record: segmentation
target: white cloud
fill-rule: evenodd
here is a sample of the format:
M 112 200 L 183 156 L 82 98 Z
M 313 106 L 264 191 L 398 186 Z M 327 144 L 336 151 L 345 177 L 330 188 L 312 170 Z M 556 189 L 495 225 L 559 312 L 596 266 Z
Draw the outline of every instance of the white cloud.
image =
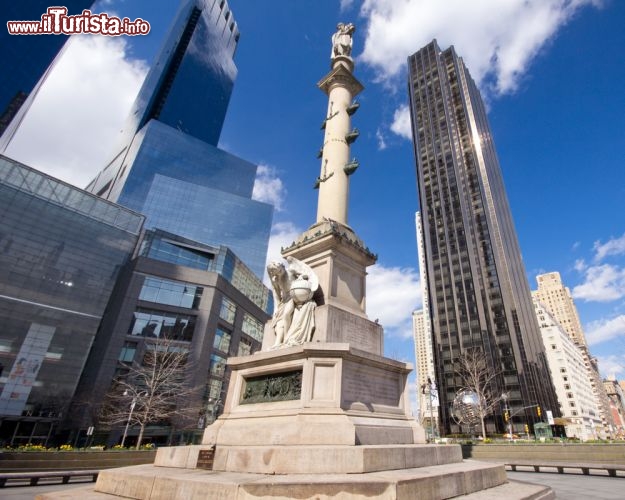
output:
M 574 268 L 579 272 L 584 272 L 588 267 L 584 259 L 578 259 L 575 261 Z
M 581 299 L 590 302 L 607 302 L 616 300 L 625 297 L 625 268 L 620 268 L 616 266 L 606 264 L 597 266 L 592 266 L 584 268 L 575 264 L 578 270 L 583 269 L 585 273 L 584 282 L 580 285 L 573 287 L 572 294 L 575 299 Z
M 355 0 L 340 0 L 340 12 L 344 12 L 349 9 L 353 5 L 354 1 Z
M 453 44 L 467 64 L 473 77 L 479 84 L 488 79 L 492 80 L 492 90 L 497 94 L 513 92 L 535 56 L 554 36 L 558 29 L 565 25 L 580 9 L 589 5 L 602 6 L 603 0 L 509 0 L 505 2 L 489 0 L 365 0 L 360 13 L 367 19 L 365 47 L 361 58 L 376 69 L 380 80 L 390 80 L 400 73 L 406 62 L 407 57 L 435 38 L 443 49 Z
M 518 87 L 530 65 L 537 55 L 554 37 L 559 29 L 566 24 L 583 8 L 590 5 L 600 7 L 605 0 L 508 0 L 504 2 L 492 0 L 364 0 L 360 13 L 367 20 L 364 51 L 358 58 L 373 67 L 377 75 L 377 80 L 394 88 L 404 84 L 403 79 L 407 58 L 435 38 L 443 50 L 453 44 L 464 61 L 487 101 L 493 96 L 514 92 Z M 390 128 L 396 134 L 410 140 L 411 136 L 408 108 L 404 105 L 397 110 Z
M 376 138 L 378 142 L 378 150 L 385 150 L 387 147 L 385 137 L 383 132 L 379 127 L 376 132 Z
M 595 261 L 602 261 L 605 257 L 610 256 L 614 256 L 618 255 L 625 254 L 625 234 L 619 238 L 614 238 L 604 243 L 597 241 L 594 244 L 595 258 L 594 256 Z
M 414 268 L 384 267 L 380 263 L 369 268 L 367 279 L 367 313 L 370 319 L 379 319 L 387 334 L 399 336 L 405 338 L 412 338 L 412 313 L 422 301 L 421 291 L 418 272 Z
M 257 173 L 253 190 L 252 199 L 263 202 L 269 203 L 273 205 L 277 211 L 282 211 L 287 192 L 283 182 L 278 176 L 275 168 L 262 164 L 258 166 Z
M 143 81 L 148 68 L 144 61 L 129 59 L 127 52 L 127 41 L 123 38 L 111 38 L 100 36 L 85 35 L 72 37 L 70 44 L 43 86 L 6 153 L 21 162 L 83 188 L 108 161 L 122 125 Z
M 625 315 L 619 315 L 619 316 L 606 320 L 604 319 L 592 322 L 585 326 L 586 338 L 589 345 L 593 345 L 608 341 L 618 337 L 625 337 Z
M 412 131 L 410 115 L 409 109 L 407 105 L 403 105 L 394 112 L 393 121 L 390 127 L 391 131 L 400 136 L 409 140 L 412 140 Z

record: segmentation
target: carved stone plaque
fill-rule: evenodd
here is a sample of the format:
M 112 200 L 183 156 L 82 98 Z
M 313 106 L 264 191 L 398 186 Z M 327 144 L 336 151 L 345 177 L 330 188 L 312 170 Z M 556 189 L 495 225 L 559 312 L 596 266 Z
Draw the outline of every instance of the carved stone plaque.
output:
M 244 387 L 241 398 L 240 404 L 250 404 L 272 402 L 294 400 L 300 399 L 301 395 L 302 379 L 302 370 L 293 371 L 262 375 L 245 379 Z

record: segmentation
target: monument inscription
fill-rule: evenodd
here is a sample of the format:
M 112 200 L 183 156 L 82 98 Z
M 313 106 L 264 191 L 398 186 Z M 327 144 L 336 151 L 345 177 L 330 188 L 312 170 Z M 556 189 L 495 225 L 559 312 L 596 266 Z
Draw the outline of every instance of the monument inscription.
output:
M 401 394 L 398 375 L 391 373 L 372 367 L 368 367 L 353 363 L 347 363 L 343 375 L 343 387 L 344 397 L 347 402 L 360 402 L 366 404 L 371 403 L 392 406 L 399 406 Z
M 333 320 L 333 330 L 338 338 L 336 340 L 349 343 L 359 349 L 369 352 L 379 354 L 381 350 L 381 328 L 376 324 L 368 320 L 338 309 L 332 310 Z
M 295 400 L 300 399 L 301 395 L 302 379 L 302 370 L 294 370 L 296 371 L 283 372 L 246 378 L 240 404 L 249 404 Z

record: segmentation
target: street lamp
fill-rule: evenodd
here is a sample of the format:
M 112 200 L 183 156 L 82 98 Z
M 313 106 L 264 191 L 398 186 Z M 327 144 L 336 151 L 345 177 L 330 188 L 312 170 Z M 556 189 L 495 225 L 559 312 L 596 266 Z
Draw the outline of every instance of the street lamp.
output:
M 433 393 L 435 386 L 430 377 L 427 377 L 427 384 L 424 384 L 421 386 L 422 394 L 425 394 L 427 388 L 428 395 L 429 399 L 430 421 L 430 439 L 433 440 L 434 438 L 434 431 L 433 408 Z
M 208 401 L 209 405 L 212 405 L 212 408 L 210 410 L 211 420 L 209 424 L 209 425 L 213 423 L 217 418 L 219 410 L 219 407 L 223 405 L 223 403 L 221 399 L 217 399 L 209 398 Z
M 506 423 L 508 428 L 508 432 L 509 440 L 512 441 L 512 420 L 509 409 L 508 405 L 509 393 L 502 393 L 501 398 L 504 402 L 504 420 Z
M 135 407 L 139 397 L 147 396 L 147 392 L 143 392 L 136 395 L 134 395 L 130 404 L 130 410 L 128 418 L 125 427 L 121 443 L 121 447 L 124 447 L 129 427 L 133 414 Z M 128 396 L 128 391 L 126 390 L 123 394 L 124 396 Z
M 135 407 L 137 402 L 136 397 L 133 397 L 130 406 L 130 410 L 128 418 L 125 427 L 121 443 L 121 447 L 124 447 L 129 427 Z M 124 395 L 127 395 L 125 391 Z

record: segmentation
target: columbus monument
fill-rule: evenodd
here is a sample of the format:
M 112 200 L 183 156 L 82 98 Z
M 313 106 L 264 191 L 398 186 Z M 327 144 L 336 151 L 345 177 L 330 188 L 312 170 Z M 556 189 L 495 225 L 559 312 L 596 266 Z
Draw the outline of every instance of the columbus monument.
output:
M 155 464 L 102 471 L 95 486 L 95 492 L 141 499 L 293 499 L 440 499 L 468 495 L 489 487 L 501 497 L 528 498 L 545 488 L 508 483 L 503 465 L 463 461 L 460 446 L 425 444 L 424 429 L 411 417 L 407 379 L 412 366 L 383 356 L 383 328 L 375 321 L 369 320 L 366 313 L 366 269 L 377 259 L 348 224 L 349 181 L 359 165 L 349 152 L 359 133 L 350 123 L 359 106 L 354 99 L 364 88 L 353 74 L 352 41 L 354 25 L 340 23 L 332 38 L 331 69 L 317 85 L 329 98 L 322 126 L 324 134 L 319 175 L 313 185 L 318 189 L 317 221 L 282 252 L 283 261 L 268 264 L 275 300 L 275 313 L 266 326 L 262 350 L 252 355 L 227 359 L 231 375 L 223 414 L 205 430 L 201 445 L 158 448 Z

